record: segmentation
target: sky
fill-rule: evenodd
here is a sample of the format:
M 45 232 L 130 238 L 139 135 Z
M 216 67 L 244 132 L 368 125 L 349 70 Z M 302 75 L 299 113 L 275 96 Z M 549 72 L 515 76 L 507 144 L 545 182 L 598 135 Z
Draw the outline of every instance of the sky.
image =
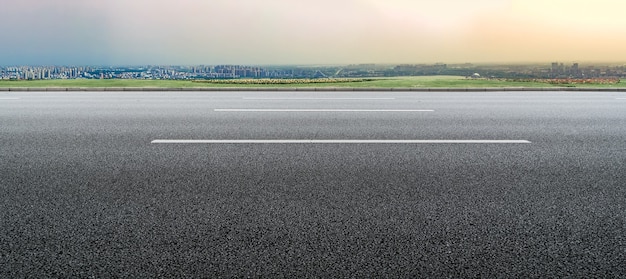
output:
M 626 0 L 327 0 L 22 0 L 0 0 L 0 65 L 188 65 L 245 64 L 249 65 L 294 64 L 312 65 L 378 63 L 489 63 L 566 62 L 626 62 Z

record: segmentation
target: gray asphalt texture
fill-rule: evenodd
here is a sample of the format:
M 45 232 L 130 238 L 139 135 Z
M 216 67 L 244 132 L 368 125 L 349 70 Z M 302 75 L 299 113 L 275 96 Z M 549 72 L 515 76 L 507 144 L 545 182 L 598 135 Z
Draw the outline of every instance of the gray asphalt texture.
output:
M 326 277 L 626 277 L 626 101 L 624 93 L 613 92 L 0 92 L 0 278 L 119 277 Z M 493 139 L 530 140 L 532 144 L 150 144 L 154 139 Z M 435 112 L 214 112 L 221 108 L 431 109 Z M 257 98 L 359 97 L 396 98 L 392 100 L 249 100 Z

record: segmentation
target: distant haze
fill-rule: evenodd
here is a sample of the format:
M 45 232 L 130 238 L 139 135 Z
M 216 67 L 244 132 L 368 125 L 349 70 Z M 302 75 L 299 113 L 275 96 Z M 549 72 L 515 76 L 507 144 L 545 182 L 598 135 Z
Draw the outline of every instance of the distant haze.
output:
M 0 7 L 0 65 L 64 65 L 199 64 L 308 64 L 476 62 L 626 61 L 626 1 L 622 0 L 398 0 L 112 0 L 101 1 L 81 0 L 2 0 Z

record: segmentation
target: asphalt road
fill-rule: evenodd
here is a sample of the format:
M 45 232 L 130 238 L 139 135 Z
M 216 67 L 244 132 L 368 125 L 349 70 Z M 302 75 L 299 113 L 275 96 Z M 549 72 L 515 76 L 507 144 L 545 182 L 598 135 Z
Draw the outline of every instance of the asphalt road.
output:
M 0 278 L 88 277 L 452 277 L 626 277 L 626 94 L 605 92 L 163 92 L 0 92 Z M 151 143 L 155 140 L 525 140 L 531 143 L 266 143 Z

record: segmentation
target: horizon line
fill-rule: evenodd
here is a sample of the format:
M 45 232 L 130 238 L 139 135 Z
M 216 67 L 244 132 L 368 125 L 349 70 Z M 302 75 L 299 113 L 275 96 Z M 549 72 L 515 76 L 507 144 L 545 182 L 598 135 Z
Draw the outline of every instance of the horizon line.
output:
M 563 63 L 594 64 L 612 65 L 613 64 L 626 64 L 626 61 L 609 61 L 559 60 L 554 60 L 550 61 L 539 61 L 517 62 L 513 61 L 509 62 L 450 62 L 413 62 L 391 63 L 369 63 L 365 62 L 361 63 L 304 63 L 300 64 L 280 63 L 273 64 L 253 63 L 248 64 L 244 63 L 219 63 L 211 64 L 207 63 L 191 64 L 104 64 L 8 64 L 0 65 L 0 67 L 49 67 L 53 66 L 58 67 L 154 67 L 171 66 L 183 67 L 206 66 L 239 66 L 243 65 L 248 66 L 264 66 L 275 67 L 279 66 L 300 67 L 307 67 L 352 66 L 375 65 L 383 66 L 398 65 L 464 65 L 468 64 L 475 65 L 535 65 L 540 64 Z

